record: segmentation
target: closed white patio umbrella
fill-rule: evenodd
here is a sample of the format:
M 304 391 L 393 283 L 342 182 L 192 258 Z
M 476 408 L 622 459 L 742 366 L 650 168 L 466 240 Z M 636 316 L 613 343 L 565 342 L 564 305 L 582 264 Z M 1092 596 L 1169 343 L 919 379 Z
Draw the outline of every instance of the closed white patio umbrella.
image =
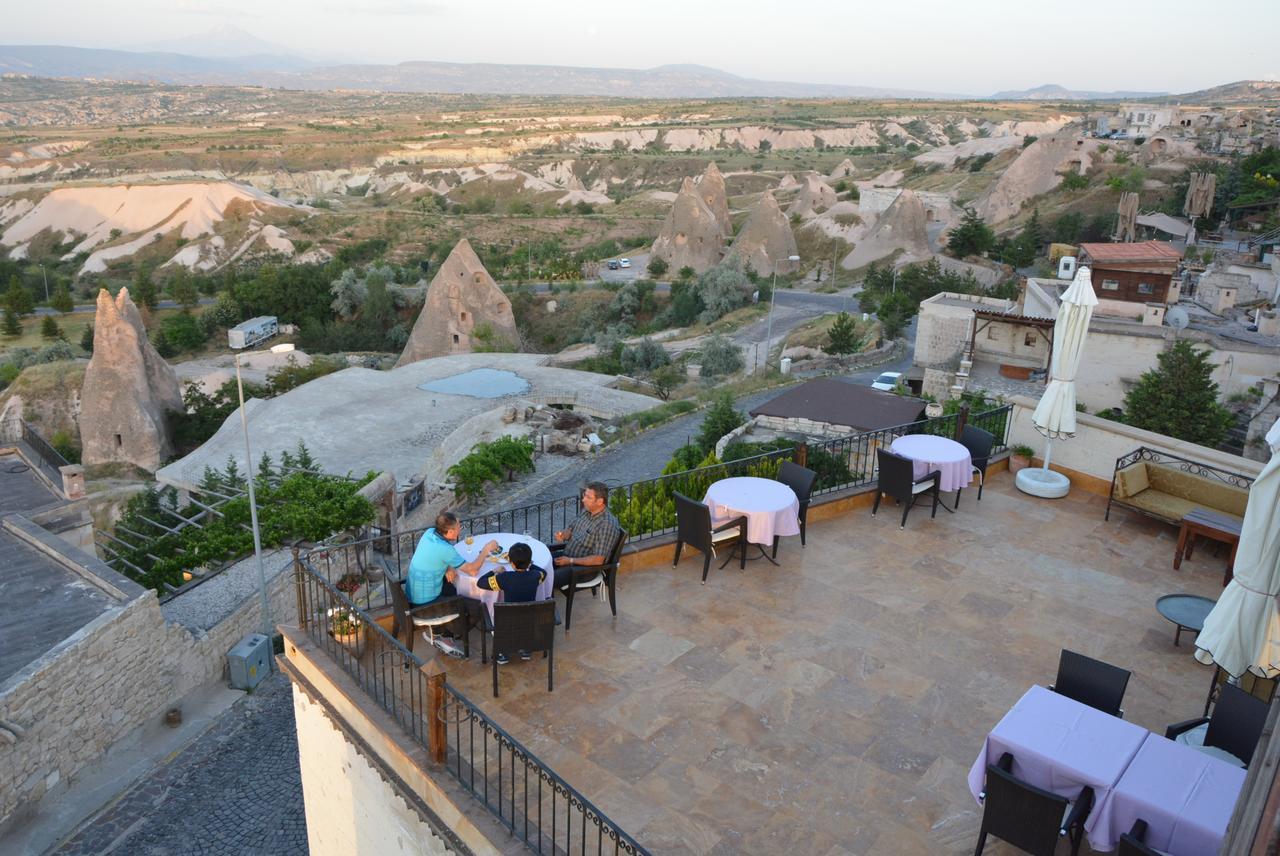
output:
M 1259 677 L 1270 678 L 1280 674 L 1280 611 L 1276 605 L 1280 592 L 1280 420 L 1265 435 L 1272 452 L 1270 460 L 1251 487 L 1234 564 L 1233 578 L 1206 619 L 1202 631 L 1196 639 L 1196 658 L 1207 664 L 1215 662 L 1235 678 L 1250 670 Z
M 1074 437 L 1076 428 L 1076 399 L 1075 384 L 1093 311 L 1098 301 L 1091 284 L 1091 271 L 1086 265 L 1077 269 L 1074 279 L 1062 297 L 1054 327 L 1054 340 L 1049 383 L 1032 417 L 1033 427 L 1047 438 L 1043 466 L 1038 469 L 1027 468 L 1017 474 L 1016 483 L 1020 490 L 1037 496 L 1050 497 L 1064 496 L 1069 488 L 1069 479 L 1049 469 L 1053 439 Z

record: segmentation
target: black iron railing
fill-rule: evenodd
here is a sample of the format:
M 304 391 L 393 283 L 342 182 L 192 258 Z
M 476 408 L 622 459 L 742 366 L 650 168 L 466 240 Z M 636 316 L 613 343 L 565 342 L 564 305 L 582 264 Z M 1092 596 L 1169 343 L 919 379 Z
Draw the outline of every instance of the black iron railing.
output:
M 70 463 L 29 424 L 24 419 L 21 423 L 21 439 L 40 458 L 38 464 L 48 479 L 61 491 L 62 485 L 60 468 Z
M 648 852 L 581 794 L 440 677 L 430 678 L 423 670 L 424 661 L 379 625 L 368 608 L 335 586 L 311 561 L 313 554 L 300 557 L 295 569 L 299 619 L 308 636 L 419 744 L 444 765 L 451 775 L 529 849 L 537 853 L 644 854 Z M 329 555 L 361 549 L 358 544 L 330 548 Z M 441 830 L 456 845 L 462 844 L 451 830 Z M 376 538 L 361 543 L 371 552 Z M 357 560 L 351 556 L 342 561 L 355 567 Z

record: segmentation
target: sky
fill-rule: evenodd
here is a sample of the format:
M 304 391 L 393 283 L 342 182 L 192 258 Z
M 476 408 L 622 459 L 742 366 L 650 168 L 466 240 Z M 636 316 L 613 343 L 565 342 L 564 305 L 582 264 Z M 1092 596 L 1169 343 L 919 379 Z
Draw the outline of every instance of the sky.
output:
M 647 0 L 641 4 L 593 0 L 93 0 L 59 0 L 57 4 L 9 2 L 0 42 L 128 49 L 163 46 L 173 40 L 232 26 L 303 57 L 324 61 L 392 63 L 419 60 L 645 68 L 672 63 L 694 63 L 757 79 L 891 87 L 976 95 L 1053 83 L 1076 89 L 1186 92 L 1243 79 L 1280 79 L 1280 53 L 1274 38 L 1280 27 L 1280 0 L 1233 0 L 1218 7 L 1191 0 L 1082 0 L 1066 5 L 1036 0 L 914 0 L 907 2 L 852 0 Z

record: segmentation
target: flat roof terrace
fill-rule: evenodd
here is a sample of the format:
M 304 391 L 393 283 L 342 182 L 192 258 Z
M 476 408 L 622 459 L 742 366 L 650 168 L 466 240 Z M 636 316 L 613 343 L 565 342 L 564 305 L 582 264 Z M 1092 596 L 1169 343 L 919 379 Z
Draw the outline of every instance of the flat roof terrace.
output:
M 448 681 L 654 853 L 968 853 L 975 845 L 981 815 L 965 781 L 987 733 L 1030 686 L 1054 681 L 1060 649 L 1067 647 L 1133 671 L 1125 700 L 1126 720 L 1161 733 L 1166 724 L 1200 714 L 1212 672 L 1192 659 L 1193 644 L 1173 645 L 1173 628 L 1153 609 L 1156 598 L 1173 591 L 1218 596 L 1223 559 L 1206 550 L 1172 571 L 1176 529 L 1122 511 L 1103 521 L 1104 499 L 1077 490 L 1063 500 L 1039 500 L 1016 492 L 1008 472 L 993 473 L 980 503 L 967 491 L 959 512 L 931 519 L 922 505 L 900 531 L 896 512 L 872 517 L 868 507 L 809 523 L 808 547 L 784 538 L 777 568 L 762 562 L 713 570 L 705 586 L 697 584 L 702 562 L 693 550 L 675 569 L 665 562 L 621 575 L 616 618 L 585 594 L 575 604 L 573 631 L 556 636 L 555 692 L 546 692 L 546 667 L 541 658 L 500 667 L 500 699 L 492 698 L 489 667 L 448 660 Z M 992 840 L 991 853 L 1009 850 Z

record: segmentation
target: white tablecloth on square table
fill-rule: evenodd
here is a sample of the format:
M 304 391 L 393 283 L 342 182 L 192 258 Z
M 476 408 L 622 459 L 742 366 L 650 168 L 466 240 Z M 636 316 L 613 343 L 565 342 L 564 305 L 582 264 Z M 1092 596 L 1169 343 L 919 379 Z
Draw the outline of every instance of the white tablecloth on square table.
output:
M 514 543 L 522 542 L 528 544 L 532 552 L 532 564 L 546 570 L 546 577 L 537 592 L 537 600 L 548 600 L 554 595 L 554 569 L 549 548 L 537 539 L 514 533 L 487 533 L 472 536 L 472 543 L 468 544 L 462 539 L 455 545 L 458 551 L 468 563 L 477 556 L 479 551 L 488 541 L 494 540 L 506 553 Z M 501 592 L 477 589 L 475 584 L 479 577 L 490 571 L 511 570 L 509 563 L 504 565 L 491 558 L 484 563 L 475 578 L 459 573 L 454 585 L 459 595 L 483 602 L 488 610 L 491 622 L 493 619 L 493 604 L 503 600 Z
M 735 477 L 719 480 L 709 487 L 703 500 L 711 509 L 713 520 L 717 525 L 728 519 L 743 515 L 747 517 L 747 541 L 760 545 L 771 545 L 775 537 L 799 535 L 799 501 L 792 489 L 778 481 L 755 477 Z
M 891 444 L 890 449 L 893 453 L 913 460 L 913 475 L 918 479 L 935 470 L 940 470 L 940 490 L 953 491 L 970 485 L 973 476 L 971 455 L 964 445 L 948 438 L 931 435 L 919 434 L 900 437 Z
M 1096 818 L 1090 840 L 1096 849 L 1110 841 L 1105 850 L 1118 844 L 1120 836 L 1131 829 L 1135 820 L 1142 819 L 1149 824 L 1144 843 L 1155 849 L 1176 856 L 1218 853 L 1247 771 L 1150 732 L 1142 746 L 1110 793 L 1093 809 Z
M 1010 752 L 1014 759 L 1012 774 L 1022 781 L 1072 800 L 1078 798 L 1084 786 L 1093 787 L 1096 807 L 1104 802 L 1150 733 L 1145 729 L 1039 686 L 1033 686 L 1002 719 L 988 736 L 968 775 L 969 788 L 975 799 L 984 788 L 987 764 L 997 764 L 1003 753 Z M 1106 830 L 1094 834 L 1099 815 L 1095 808 L 1086 821 L 1085 828 L 1094 849 L 1109 849 Z

